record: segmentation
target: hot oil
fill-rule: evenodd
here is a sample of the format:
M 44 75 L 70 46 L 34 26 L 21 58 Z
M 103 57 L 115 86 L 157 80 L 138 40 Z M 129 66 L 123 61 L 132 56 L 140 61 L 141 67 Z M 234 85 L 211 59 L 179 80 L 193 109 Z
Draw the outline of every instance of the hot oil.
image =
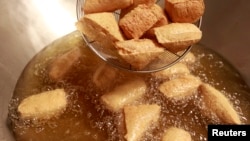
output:
M 36 55 L 27 66 L 19 79 L 12 99 L 9 108 L 9 118 L 10 128 L 13 132 L 16 140 L 21 141 L 72 141 L 76 140 L 99 141 L 113 141 L 122 140 L 126 131 L 120 131 L 119 127 L 117 123 L 123 124 L 122 120 L 117 120 L 122 118 L 121 113 L 113 113 L 107 110 L 100 102 L 100 96 L 111 90 L 116 86 L 127 81 L 128 78 L 140 77 L 146 81 L 147 85 L 147 91 L 142 103 L 158 104 L 161 108 L 161 113 L 159 123 L 151 128 L 145 135 L 142 140 L 145 141 L 160 141 L 164 131 L 170 126 L 174 126 L 182 128 L 188 131 L 191 135 L 193 140 L 198 141 L 207 141 L 207 124 L 216 123 L 220 124 L 218 121 L 204 117 L 199 111 L 200 99 L 196 94 L 189 98 L 179 101 L 170 100 L 163 96 L 157 88 L 163 81 L 151 77 L 151 74 L 137 74 L 121 71 L 119 71 L 119 75 L 116 79 L 114 85 L 105 89 L 98 89 L 93 82 L 93 76 L 96 69 L 104 63 L 85 47 L 80 35 L 77 31 L 54 42 Z M 249 111 L 250 105 L 250 92 L 249 88 L 245 83 L 238 72 L 225 60 L 209 49 L 199 46 L 194 46 L 192 51 L 197 58 L 197 62 L 192 67 L 192 73 L 201 78 L 202 81 L 210 84 L 225 94 L 230 100 L 240 115 L 243 123 L 250 124 L 250 115 Z M 57 88 L 64 88 L 68 95 L 68 99 L 69 103 L 65 112 L 61 115 L 48 120 L 39 120 L 35 119 L 25 120 L 21 119 L 16 109 L 21 100 L 28 96 L 45 91 L 56 89 Z M 75 47 L 80 47 L 83 54 L 80 60 L 74 66 L 72 70 L 68 73 L 64 79 L 56 82 L 52 80 L 48 77 L 48 66 L 54 58 L 70 50 Z

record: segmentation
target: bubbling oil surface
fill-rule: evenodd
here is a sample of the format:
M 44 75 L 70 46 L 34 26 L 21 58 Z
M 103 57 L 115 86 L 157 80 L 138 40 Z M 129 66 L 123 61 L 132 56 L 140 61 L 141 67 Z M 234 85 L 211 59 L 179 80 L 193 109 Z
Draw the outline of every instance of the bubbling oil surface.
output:
M 151 132 L 147 132 L 142 140 L 145 141 L 160 141 L 164 130 L 171 126 L 179 127 L 188 131 L 191 135 L 194 141 L 207 141 L 207 124 L 221 124 L 215 120 L 206 118 L 199 111 L 199 104 L 200 100 L 197 94 L 183 101 L 175 101 L 167 99 L 157 88 L 162 81 L 152 77 L 151 74 L 136 74 L 124 71 L 120 71 L 118 77 L 114 86 L 102 90 L 96 87 L 92 81 L 95 70 L 104 63 L 98 58 L 87 48 L 82 40 L 81 36 L 77 31 L 70 34 L 57 40 L 48 46 L 36 55 L 25 68 L 16 86 L 13 97 L 9 105 L 9 125 L 17 141 L 76 141 L 80 140 L 93 141 L 114 141 L 123 140 L 124 134 L 119 131 L 117 124 L 121 123 L 116 119 L 121 119 L 121 114 L 108 111 L 99 101 L 101 95 L 111 90 L 117 85 L 124 82 L 129 78 L 140 77 L 144 79 L 147 84 L 147 91 L 145 96 L 142 101 L 149 103 L 161 105 L 161 113 L 158 125 L 152 127 Z M 202 81 L 210 84 L 225 94 L 233 104 L 240 116 L 243 123 L 250 124 L 250 90 L 240 75 L 228 62 L 211 50 L 197 45 L 192 48 L 192 52 L 196 55 L 197 61 L 192 67 L 192 74 L 201 78 Z M 65 112 L 61 115 L 46 121 L 36 119 L 24 120 L 20 118 L 17 112 L 17 107 L 21 100 L 28 96 L 42 92 L 52 90 L 57 88 L 64 88 L 68 94 L 69 103 Z M 70 50 L 75 47 L 80 47 L 83 54 L 81 58 L 63 80 L 56 82 L 52 81 L 48 76 L 48 66 L 54 58 Z

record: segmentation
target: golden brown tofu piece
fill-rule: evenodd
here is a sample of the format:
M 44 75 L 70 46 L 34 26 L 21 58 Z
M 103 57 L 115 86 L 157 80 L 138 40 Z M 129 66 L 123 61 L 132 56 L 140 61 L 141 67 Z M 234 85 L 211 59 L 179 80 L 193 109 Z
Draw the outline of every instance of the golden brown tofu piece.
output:
M 187 65 L 186 65 L 182 63 L 176 63 L 176 64 L 168 68 L 158 72 L 152 73 L 152 77 L 153 76 L 158 79 L 168 79 L 172 77 L 174 77 L 180 75 L 186 74 L 190 74 L 190 70 L 188 69 Z
M 140 140 L 146 131 L 149 130 L 152 125 L 158 122 L 160 114 L 161 108 L 161 107 L 155 104 L 156 105 L 144 105 L 132 106 L 128 106 L 124 107 L 125 123 L 127 132 L 125 136 L 125 139 L 127 139 L 127 141 L 140 141 Z
M 169 16 L 173 23 L 174 22 L 191 23 L 193 23 L 200 19 L 200 17 L 204 14 L 205 8 L 204 0 L 165 0 L 165 8 Z
M 123 41 L 124 39 L 122 34 L 118 26 L 118 24 L 113 14 L 114 13 L 105 12 L 101 13 L 97 13 L 85 15 L 84 18 L 82 18 L 76 23 L 77 29 L 83 33 L 88 39 L 88 43 L 89 42 L 93 45 L 95 49 L 100 50 L 104 53 L 106 54 L 110 54 L 111 56 L 115 56 L 119 58 L 118 52 L 116 50 L 114 46 L 114 42 L 119 41 Z
M 139 78 L 132 81 L 129 81 L 123 84 L 116 87 L 111 91 L 101 96 L 101 100 L 102 102 L 106 107 L 108 109 L 113 112 L 120 112 L 124 107 L 124 106 L 132 104 L 141 99 L 145 93 L 147 87 L 145 83 L 142 79 Z
M 194 94 L 198 91 L 197 90 L 200 84 L 201 84 L 201 80 L 198 78 L 190 74 L 188 75 L 182 75 L 178 77 L 168 81 L 163 82 L 159 87 L 159 89 L 167 98 L 176 100 L 185 99 L 185 98 Z
M 95 29 L 95 33 L 98 34 L 98 32 L 100 32 L 106 35 L 106 38 L 108 38 L 112 41 L 114 42 L 117 41 L 122 41 L 124 40 L 123 35 L 122 35 L 118 26 L 118 24 L 113 13 L 107 12 L 103 12 L 101 13 L 96 13 L 84 15 L 84 21 L 85 23 L 90 25 Z
M 97 34 L 93 31 L 95 31 L 95 27 L 94 27 L 91 25 L 86 23 L 84 18 L 82 18 L 77 22 L 75 23 L 77 24 L 75 24 L 77 28 L 77 30 L 81 32 L 88 37 L 89 41 L 93 42 L 91 41 L 93 41 L 103 37 L 104 38 L 105 36 L 106 35 L 103 33 L 104 34 L 99 35 L 101 34 Z M 100 38 L 97 36 L 101 36 Z M 100 35 L 103 35 L 104 35 L 104 36 L 103 36 Z
M 18 111 L 20 114 L 21 118 L 26 119 L 36 118 L 39 119 L 48 119 L 59 115 L 66 109 L 67 105 L 67 96 L 66 92 L 62 89 L 56 89 L 54 90 L 48 91 L 33 95 L 26 98 L 22 100 L 18 107 Z
M 202 109 L 201 109 L 203 114 L 207 116 L 209 118 L 217 118 L 221 121 L 228 124 L 241 124 L 241 121 L 239 116 L 237 112 L 227 97 L 222 93 L 218 90 L 216 89 L 212 86 L 208 84 L 202 83 L 199 88 L 200 94 L 202 98 L 203 104 Z
M 133 9 L 125 15 L 119 20 L 119 25 L 125 35 L 128 39 L 138 39 L 148 30 L 157 22 L 164 16 L 161 11 L 159 11 L 158 5 L 154 4 L 153 6 L 149 6 L 145 4 L 139 4 Z
M 134 68 L 138 70 L 140 70 L 147 66 L 150 62 L 156 58 L 156 57 L 164 52 L 164 47 L 163 49 L 160 45 L 153 41 L 149 39 L 141 39 L 135 40 L 137 39 L 133 39 L 131 40 L 122 41 L 120 42 L 116 42 L 115 45 L 118 50 L 119 55 Z
M 64 78 L 65 75 L 72 69 L 74 64 L 80 59 L 81 55 L 81 50 L 79 48 L 75 48 L 70 51 L 54 59 L 52 63 L 50 64 L 49 69 L 49 77 L 55 81 L 58 81 Z
M 162 141 L 191 141 L 192 139 L 190 133 L 186 131 L 183 129 L 175 127 L 171 127 L 169 128 L 168 128 L 165 132 L 163 136 Z
M 188 23 L 173 23 L 154 28 L 154 32 L 158 42 L 162 45 L 168 50 L 172 52 L 176 52 L 181 51 L 196 43 L 200 41 L 202 36 L 202 32 L 201 31 L 196 25 Z
M 112 12 L 116 10 L 125 8 L 129 6 L 133 3 L 133 0 L 85 0 L 83 7 L 83 12 L 84 10 L 85 14 L 91 13 L 108 12 Z
M 81 20 L 76 23 L 76 25 L 77 29 L 81 32 L 87 37 L 88 41 L 89 42 L 93 44 L 93 46 L 99 47 L 104 49 L 105 53 L 109 53 L 113 54 L 115 52 L 111 51 L 115 49 L 114 44 L 112 40 L 105 32 L 101 31 L 97 31 L 96 27 L 90 24 L 87 24 L 89 23 L 84 21 L 86 21 L 83 17 Z M 104 39 L 106 40 L 103 40 Z
M 98 88 L 103 89 L 107 88 L 114 84 L 115 80 L 118 74 L 118 70 L 117 69 L 113 67 L 108 65 L 109 64 L 102 64 L 102 65 L 98 67 L 94 74 L 93 79 L 93 81 Z

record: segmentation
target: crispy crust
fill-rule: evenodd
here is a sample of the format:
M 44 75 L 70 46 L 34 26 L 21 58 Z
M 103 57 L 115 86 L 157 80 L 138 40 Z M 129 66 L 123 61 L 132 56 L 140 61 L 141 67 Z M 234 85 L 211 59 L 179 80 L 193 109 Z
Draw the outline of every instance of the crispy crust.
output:
M 202 34 L 202 33 L 198 27 L 193 24 L 189 23 L 172 23 L 167 25 L 155 28 L 154 27 L 154 32 L 157 39 L 160 44 L 161 44 L 167 49 L 172 52 L 177 52 L 185 49 L 191 45 L 195 44 L 196 43 L 201 40 Z
M 145 4 L 141 4 L 137 6 L 132 10 L 120 19 L 119 24 L 119 25 L 128 39 L 138 39 L 148 30 L 157 22 L 161 19 L 162 19 L 163 15 L 161 11 L 160 13 L 158 6 L 157 7 L 155 3 L 153 6 L 149 6 Z
M 204 0 L 165 0 L 165 8 L 169 16 L 173 23 L 174 22 L 182 22 L 193 23 L 195 22 L 204 14 L 205 8 Z
M 119 41 L 123 41 L 124 39 L 114 15 L 110 12 L 104 12 L 100 13 L 86 14 L 81 20 L 76 23 L 77 28 L 85 35 L 88 37 L 88 40 L 101 49 L 107 54 L 111 54 L 111 55 L 119 57 L 119 56 L 116 50 L 115 52 L 114 42 Z
M 121 33 L 114 15 L 110 12 L 101 12 L 103 13 L 98 13 L 88 14 L 84 16 L 84 19 L 86 23 L 92 25 L 97 31 L 105 33 L 112 41 L 123 41 L 124 39 Z
M 127 7 L 131 5 L 133 2 L 133 0 L 85 0 L 85 2 L 83 6 L 83 10 L 85 13 L 86 14 L 90 13 L 105 12 L 112 12 L 118 9 L 122 9 Z
M 142 69 L 154 59 L 158 56 L 164 52 L 164 47 L 163 49 L 160 45 L 149 39 L 131 39 L 133 40 L 129 40 L 118 42 L 116 42 L 115 45 L 118 50 L 119 55 L 134 68 L 139 70 Z

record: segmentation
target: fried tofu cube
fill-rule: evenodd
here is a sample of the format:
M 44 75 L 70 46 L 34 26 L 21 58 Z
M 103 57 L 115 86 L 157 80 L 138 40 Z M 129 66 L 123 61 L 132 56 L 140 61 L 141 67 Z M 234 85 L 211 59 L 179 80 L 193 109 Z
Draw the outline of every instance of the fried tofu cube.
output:
M 18 107 L 18 111 L 20 114 L 21 118 L 26 119 L 36 118 L 39 119 L 49 119 L 52 117 L 58 116 L 66 109 L 67 105 L 67 95 L 64 89 L 56 89 L 54 90 L 48 91 L 33 95 L 26 98 L 22 100 Z
M 188 23 L 173 23 L 154 28 L 154 33 L 156 37 L 158 42 L 162 45 L 168 50 L 175 53 L 176 52 L 181 51 L 188 48 L 190 46 L 200 41 L 202 36 L 202 32 L 201 31 L 196 25 Z
M 91 25 L 92 24 L 87 24 L 89 23 L 84 21 L 87 21 L 83 18 L 79 20 L 81 21 L 76 22 L 76 26 L 78 30 L 78 31 L 82 32 L 85 37 L 87 37 L 87 41 L 93 45 L 93 46 L 105 49 L 106 50 L 102 50 L 106 53 L 114 54 L 114 51 L 113 51 L 115 47 L 114 48 L 114 43 L 111 38 L 107 36 L 105 32 L 101 31 L 97 31 L 96 27 Z M 102 40 L 105 39 L 107 40 Z M 116 51 L 115 53 L 117 53 Z
M 83 7 L 83 10 L 86 14 L 91 13 L 108 12 L 112 12 L 116 10 L 125 8 L 131 5 L 132 3 L 133 5 L 133 0 L 118 0 L 120 1 L 116 0 L 85 0 Z
M 123 41 L 124 39 L 122 34 L 120 30 L 117 22 L 113 13 L 109 12 L 104 12 L 100 13 L 96 13 L 84 15 L 83 19 L 85 20 L 83 21 L 90 25 L 95 29 L 95 33 L 101 32 L 101 33 L 105 34 L 107 38 L 114 42 L 117 41 Z
M 140 140 L 146 131 L 149 130 L 152 125 L 158 122 L 160 114 L 161 108 L 161 107 L 155 104 L 156 105 L 145 105 L 129 106 L 125 106 L 124 109 L 125 122 L 127 133 L 126 132 L 125 139 L 128 141 L 140 141 Z
M 163 82 L 159 87 L 159 89 L 167 98 L 175 100 L 182 100 L 189 96 L 191 96 L 197 92 L 197 90 L 200 84 L 201 84 L 201 80 L 198 78 L 190 74 L 188 75 L 183 75 L 168 81 Z
M 146 84 L 142 79 L 138 78 L 137 79 L 130 81 L 128 81 L 125 83 L 116 87 L 111 91 L 101 96 L 101 100 L 104 105 L 105 105 L 107 109 L 113 112 L 120 112 L 124 107 L 124 106 L 132 104 L 141 99 L 145 93 L 147 88 Z
M 116 42 L 115 45 L 118 50 L 119 55 L 134 68 L 137 70 L 140 70 L 147 66 L 148 64 L 158 56 L 164 52 L 164 47 L 163 49 L 160 45 L 153 41 L 149 39 L 131 39 L 133 40 L 129 40 L 118 42 Z
M 83 33 L 87 38 L 88 42 L 97 50 L 101 50 L 103 53 L 108 54 L 112 56 L 120 57 L 117 52 L 114 45 L 114 42 L 119 41 L 123 41 L 124 39 L 117 22 L 113 13 L 107 12 L 101 12 L 103 13 L 98 13 L 88 14 L 79 20 L 76 24 L 77 29 Z
M 70 51 L 54 59 L 52 63 L 50 64 L 49 69 L 49 76 L 52 80 L 57 81 L 58 81 L 64 78 L 65 75 L 72 69 L 74 65 L 80 58 L 82 54 L 81 55 L 81 50 L 79 48 L 75 48 Z
M 200 94 L 202 98 L 203 104 L 202 109 L 201 109 L 203 114 L 210 118 L 212 117 L 217 118 L 221 121 L 228 124 L 241 124 L 241 121 L 239 116 L 237 112 L 227 97 L 222 93 L 218 90 L 216 89 L 212 86 L 208 84 L 202 83 L 199 88 Z
M 125 15 L 119 20 L 119 25 L 125 35 L 128 39 L 138 39 L 148 30 L 157 22 L 164 16 L 161 11 L 159 11 L 158 5 L 154 4 L 153 6 L 149 6 L 145 4 L 139 4 L 133 9 Z
M 190 70 L 188 69 L 187 65 L 186 65 L 182 63 L 176 63 L 176 64 L 168 68 L 158 72 L 152 73 L 152 76 L 158 79 L 168 79 L 177 75 L 190 74 Z
M 163 136 L 162 141 L 191 141 L 192 139 L 190 133 L 186 131 L 183 129 L 175 127 L 171 127 L 169 128 L 168 128 L 165 132 Z
M 165 0 L 165 8 L 169 16 L 173 23 L 174 22 L 191 23 L 193 23 L 199 20 L 202 15 L 204 14 L 205 8 L 204 0 Z

